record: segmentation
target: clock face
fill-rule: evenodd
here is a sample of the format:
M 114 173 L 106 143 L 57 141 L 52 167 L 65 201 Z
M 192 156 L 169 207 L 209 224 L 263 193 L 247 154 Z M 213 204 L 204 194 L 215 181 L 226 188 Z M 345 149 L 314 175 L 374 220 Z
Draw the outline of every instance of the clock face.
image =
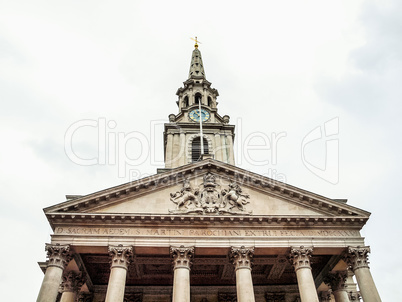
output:
M 190 111 L 189 115 L 190 119 L 194 121 L 199 122 L 200 120 L 200 118 L 203 122 L 208 120 L 210 118 L 210 114 L 209 111 L 205 110 L 206 109 L 201 109 L 201 114 L 199 109 L 195 109 L 191 111 Z

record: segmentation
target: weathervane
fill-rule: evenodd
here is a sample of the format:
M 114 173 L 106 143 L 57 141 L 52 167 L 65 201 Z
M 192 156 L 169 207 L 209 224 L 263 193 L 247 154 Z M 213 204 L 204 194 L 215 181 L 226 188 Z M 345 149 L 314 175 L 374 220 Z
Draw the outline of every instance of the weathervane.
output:
M 198 48 L 198 43 L 203 44 L 201 42 L 197 40 L 197 38 L 196 36 L 194 40 L 194 38 L 189 38 L 194 41 L 195 41 L 195 43 L 194 47 L 197 48 Z

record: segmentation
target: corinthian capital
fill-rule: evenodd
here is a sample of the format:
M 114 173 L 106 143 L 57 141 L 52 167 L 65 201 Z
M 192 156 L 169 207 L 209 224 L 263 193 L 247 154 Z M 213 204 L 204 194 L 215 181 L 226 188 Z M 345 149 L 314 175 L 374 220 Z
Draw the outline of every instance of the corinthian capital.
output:
M 354 271 L 361 268 L 369 268 L 368 253 L 370 253 L 370 248 L 371 247 L 367 246 L 362 247 L 358 246 L 359 247 L 348 247 L 348 252 L 345 257 L 345 260 L 349 267 Z
M 64 273 L 62 279 L 61 290 L 64 292 L 78 292 L 80 288 L 81 288 L 85 281 L 85 277 L 83 276 L 82 272 L 77 273 L 73 271 L 71 271 Z
M 128 267 L 131 261 L 133 254 L 133 250 L 132 246 L 124 246 L 120 244 L 116 246 L 109 246 L 108 248 L 109 254 L 111 257 L 111 268 L 119 267 L 128 270 Z
M 324 278 L 324 283 L 325 283 L 331 287 L 332 291 L 345 290 L 346 290 L 347 285 L 345 284 L 347 279 L 348 275 L 347 271 L 340 271 L 338 272 L 332 273 L 328 273 Z
M 47 253 L 47 257 L 49 258 L 48 267 L 53 266 L 58 267 L 64 270 L 64 269 L 71 259 L 72 257 L 70 251 L 70 245 L 50 244 L 46 244 L 45 249 Z
M 239 247 L 241 248 L 231 247 L 230 255 L 229 256 L 230 260 L 234 266 L 235 270 L 243 268 L 246 268 L 251 270 L 253 260 L 254 252 L 254 247 L 251 247 L 247 248 L 244 246 Z
M 301 268 L 307 268 L 311 269 L 310 260 L 311 255 L 313 251 L 313 247 L 308 247 L 300 246 L 299 248 L 295 247 L 291 247 L 291 250 L 289 258 L 291 263 L 294 267 L 295 271 L 296 271 Z
M 175 247 L 171 246 L 170 249 L 170 255 L 172 256 L 173 260 L 173 269 L 181 268 L 185 268 L 190 270 L 190 268 L 192 264 L 191 260 L 194 254 L 194 247 L 184 247 L 183 245 L 179 247 Z

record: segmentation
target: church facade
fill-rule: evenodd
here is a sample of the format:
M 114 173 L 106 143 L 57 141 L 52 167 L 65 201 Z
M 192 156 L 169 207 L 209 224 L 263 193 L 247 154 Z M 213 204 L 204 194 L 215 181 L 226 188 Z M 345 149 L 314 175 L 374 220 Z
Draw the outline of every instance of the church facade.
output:
M 192 56 L 189 77 L 177 92 L 179 113 L 169 115 L 169 121 L 164 128 L 165 167 L 152 176 L 84 196 L 70 196 L 66 201 L 44 209 L 45 214 L 53 230 L 50 243 L 46 243 L 47 261 L 39 263 L 44 273 L 44 278 L 37 298 L 37 302 L 124 302 L 223 302 L 332 301 L 341 302 L 362 300 L 366 302 L 381 301 L 369 269 L 368 258 L 370 250 L 360 232 L 371 214 L 347 204 L 345 200 L 332 199 L 235 167 L 233 147 L 235 126 L 231 125 L 229 116 L 218 114 L 218 92 L 206 78 L 201 54 L 196 43 Z M 354 282 L 353 275 L 357 281 L 358 289 Z

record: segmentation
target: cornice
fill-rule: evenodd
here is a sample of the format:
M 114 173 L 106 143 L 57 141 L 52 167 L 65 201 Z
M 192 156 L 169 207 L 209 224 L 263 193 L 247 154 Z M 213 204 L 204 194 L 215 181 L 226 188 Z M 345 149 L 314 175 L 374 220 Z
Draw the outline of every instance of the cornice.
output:
M 53 228 L 59 224 L 71 224 L 76 225 L 80 223 L 88 225 L 127 225 L 134 226 L 137 224 L 144 226 L 151 225 L 177 226 L 178 225 L 184 227 L 183 222 L 193 226 L 198 225 L 230 226 L 249 227 L 247 226 L 284 227 L 288 228 L 297 227 L 321 227 L 342 228 L 349 227 L 360 229 L 367 221 L 369 217 L 348 217 L 340 216 L 336 217 L 310 216 L 288 216 L 284 215 L 266 216 L 221 216 L 209 215 L 211 216 L 201 215 L 197 216 L 193 215 L 179 215 L 131 214 L 86 213 L 47 213 L 46 215 Z
M 180 133 L 182 129 L 186 129 L 190 128 L 194 129 L 194 133 L 199 133 L 199 124 L 190 122 L 180 122 L 178 123 L 169 123 L 165 124 L 165 137 L 167 133 L 168 130 L 170 134 L 171 133 Z M 233 134 L 235 127 L 235 125 L 219 123 L 205 122 L 207 123 L 203 123 L 203 130 L 206 131 L 211 130 L 215 132 L 218 130 L 225 131 L 225 130 L 229 131 Z M 169 131 L 173 130 L 172 132 Z

